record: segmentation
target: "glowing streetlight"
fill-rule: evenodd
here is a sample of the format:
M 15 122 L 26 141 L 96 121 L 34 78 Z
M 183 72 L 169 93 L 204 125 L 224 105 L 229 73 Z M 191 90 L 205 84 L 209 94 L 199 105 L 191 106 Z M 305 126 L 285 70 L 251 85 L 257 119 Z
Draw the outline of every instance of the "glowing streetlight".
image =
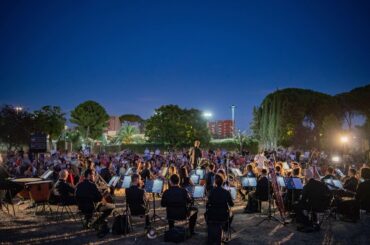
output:
M 340 161 L 340 157 L 338 156 L 333 156 L 332 159 L 333 162 L 338 163 Z
M 18 106 L 14 107 L 14 108 L 17 114 L 21 111 L 23 110 L 23 108 L 19 106 Z
M 213 116 L 211 112 L 205 112 L 204 111 L 203 116 L 208 119 L 212 117 Z
M 341 136 L 340 138 L 340 142 L 344 144 L 346 144 L 349 140 L 348 136 Z

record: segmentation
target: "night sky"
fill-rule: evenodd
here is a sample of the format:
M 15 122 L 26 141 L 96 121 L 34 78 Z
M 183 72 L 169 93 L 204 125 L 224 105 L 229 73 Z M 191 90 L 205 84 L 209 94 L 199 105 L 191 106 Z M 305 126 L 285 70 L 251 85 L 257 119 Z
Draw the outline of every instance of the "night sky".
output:
M 191 107 L 211 111 L 214 115 L 213 119 L 230 119 L 230 106 L 234 103 L 237 107 L 236 114 L 237 126 L 243 130 L 247 129 L 252 116 L 252 107 L 259 104 L 267 94 L 281 88 L 293 87 L 306 88 L 332 94 L 343 92 L 370 83 L 370 1 L 321 1 L 260 1 L 181 1 L 177 0 L 165 1 L 74 1 L 31 1 L 1 0 L 0 8 L 0 103 L 24 106 L 30 110 L 38 109 L 44 105 L 60 105 L 67 114 L 80 103 L 89 99 L 97 101 L 104 106 L 110 115 L 134 113 L 148 119 L 153 113 L 155 108 L 165 104 L 177 104 L 183 107 Z

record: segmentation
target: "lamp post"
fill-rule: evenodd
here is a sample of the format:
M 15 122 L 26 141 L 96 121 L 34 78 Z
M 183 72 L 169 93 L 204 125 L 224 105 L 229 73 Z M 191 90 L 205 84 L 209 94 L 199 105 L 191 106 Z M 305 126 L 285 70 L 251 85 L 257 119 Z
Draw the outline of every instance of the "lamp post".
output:
M 233 137 L 235 137 L 235 127 L 236 129 L 235 124 L 235 111 L 236 107 L 235 105 L 231 105 L 232 119 L 233 130 L 232 131 Z
M 24 109 L 20 106 L 18 106 L 14 107 L 14 108 L 17 114 L 23 110 Z
M 349 137 L 345 135 L 343 135 L 340 137 L 340 141 L 342 145 L 342 156 L 344 167 L 344 171 L 347 172 L 346 165 L 346 160 L 347 160 L 345 156 L 346 146 L 349 141 Z

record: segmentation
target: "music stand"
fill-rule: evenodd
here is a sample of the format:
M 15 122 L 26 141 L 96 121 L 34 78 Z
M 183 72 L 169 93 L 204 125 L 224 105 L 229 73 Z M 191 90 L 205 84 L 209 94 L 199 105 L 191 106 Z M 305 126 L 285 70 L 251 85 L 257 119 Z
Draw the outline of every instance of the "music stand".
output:
M 201 180 L 203 180 L 205 176 L 205 170 L 200 168 L 199 168 L 195 170 L 195 174 L 199 175 Z
M 131 176 L 127 175 L 128 176 L 124 176 L 124 177 L 121 188 L 126 189 L 128 189 L 131 185 L 131 180 L 132 180 Z
M 120 177 L 118 176 L 113 176 L 110 180 L 108 184 L 109 187 L 113 187 L 115 188 L 117 186 L 118 182 L 120 179 Z
M 190 179 L 194 185 L 199 185 L 200 181 L 200 176 L 196 174 L 192 174 L 190 177 Z
M 257 179 L 253 177 L 242 177 L 241 180 L 242 187 L 256 187 L 257 185 Z
M 153 215 L 151 219 L 154 223 L 155 222 L 157 217 L 159 220 L 163 220 L 160 216 L 156 214 L 155 195 L 157 194 L 161 194 L 163 189 L 163 180 L 159 179 L 154 179 L 156 180 L 147 180 L 145 183 L 145 191 L 148 193 L 152 193 L 153 199 Z

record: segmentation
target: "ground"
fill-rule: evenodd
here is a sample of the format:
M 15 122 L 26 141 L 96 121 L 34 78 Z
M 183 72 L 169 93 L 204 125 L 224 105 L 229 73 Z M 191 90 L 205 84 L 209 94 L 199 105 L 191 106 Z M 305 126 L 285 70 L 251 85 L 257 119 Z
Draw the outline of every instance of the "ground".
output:
M 12 216 L 5 212 L 0 211 L 1 224 L 0 229 L 0 244 L 63 244 L 67 243 L 70 244 L 120 244 L 123 242 L 126 244 L 164 244 L 163 237 L 165 226 L 162 221 L 157 221 L 155 226 L 157 230 L 158 236 L 155 240 L 150 240 L 146 238 L 143 227 L 143 220 L 134 218 L 134 231 L 128 235 L 124 236 L 120 236 L 109 234 L 101 239 L 97 238 L 95 230 L 84 230 L 80 222 L 66 217 L 57 222 L 54 217 L 48 214 L 43 214 L 35 215 L 32 209 L 26 209 L 30 203 L 15 205 L 16 217 Z M 366 215 L 361 215 L 361 220 L 356 223 L 349 223 L 333 219 L 324 223 L 321 231 L 312 233 L 303 233 L 296 231 L 296 225 L 292 224 L 282 225 L 275 221 L 266 221 L 258 226 L 256 225 L 266 217 L 264 214 L 243 214 L 244 203 L 239 201 L 233 209 L 235 216 L 232 226 L 234 230 L 230 244 L 316 244 L 370 244 L 370 216 Z M 206 244 L 207 234 L 203 216 L 204 210 L 204 203 L 198 203 L 200 211 L 198 217 L 198 222 L 196 230 L 199 233 L 187 240 L 184 244 Z M 117 199 L 117 207 L 121 210 L 124 206 L 121 198 Z M 157 213 L 164 218 L 164 208 L 158 208 Z M 51 206 L 55 213 L 57 206 Z M 110 226 L 112 219 L 110 218 Z

